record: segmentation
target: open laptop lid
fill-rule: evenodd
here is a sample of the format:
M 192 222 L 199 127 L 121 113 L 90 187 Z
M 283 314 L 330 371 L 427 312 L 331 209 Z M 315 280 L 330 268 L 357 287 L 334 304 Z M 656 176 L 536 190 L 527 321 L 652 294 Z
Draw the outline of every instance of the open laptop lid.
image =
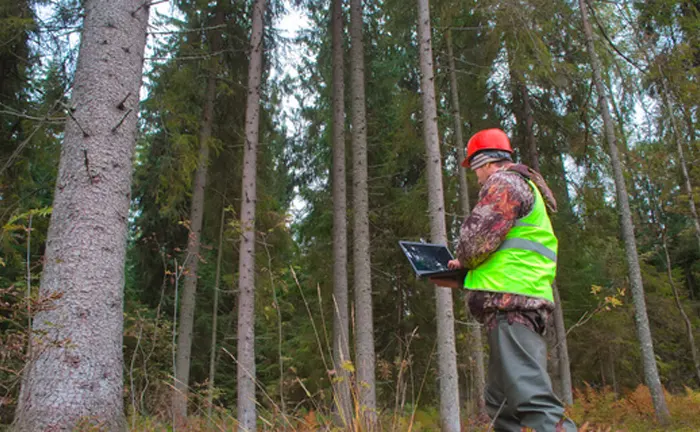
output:
M 406 241 L 399 241 L 400 246 L 409 261 L 417 276 L 422 278 L 431 276 L 438 277 L 463 277 L 467 273 L 465 269 L 450 270 L 447 265 L 448 261 L 452 260 L 453 256 L 445 245 Z

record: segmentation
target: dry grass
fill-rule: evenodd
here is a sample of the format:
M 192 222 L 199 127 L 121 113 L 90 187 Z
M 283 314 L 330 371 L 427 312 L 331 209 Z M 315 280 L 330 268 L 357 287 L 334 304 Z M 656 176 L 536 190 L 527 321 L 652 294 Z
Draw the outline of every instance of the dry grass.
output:
M 650 393 L 646 387 L 640 386 L 618 398 L 610 389 L 596 390 L 590 387 L 577 391 L 574 405 L 568 409 L 568 413 L 579 426 L 579 432 L 642 432 L 665 431 L 688 432 L 700 430 L 700 392 L 687 388 L 684 394 L 666 394 L 668 404 L 673 420 L 670 426 L 663 427 L 655 422 Z M 325 412 L 300 410 L 294 413 L 289 413 L 284 421 L 269 412 L 259 418 L 258 431 L 297 431 L 301 432 L 322 431 L 342 431 L 343 429 L 334 425 L 330 410 Z M 409 408 L 400 413 L 386 411 L 379 418 L 381 431 L 393 432 L 406 431 L 423 432 L 439 430 L 439 414 L 436 408 L 428 408 L 413 411 Z M 237 424 L 233 413 L 225 410 L 218 410 L 210 420 L 205 417 L 190 417 L 187 424 L 177 430 L 194 432 L 225 431 L 236 431 Z M 139 417 L 130 419 L 129 424 L 134 424 L 134 430 L 141 432 L 172 431 L 171 425 L 152 417 Z M 463 419 L 463 431 L 486 432 L 490 424 L 485 419 Z M 355 419 L 355 432 L 362 432 L 361 422 Z

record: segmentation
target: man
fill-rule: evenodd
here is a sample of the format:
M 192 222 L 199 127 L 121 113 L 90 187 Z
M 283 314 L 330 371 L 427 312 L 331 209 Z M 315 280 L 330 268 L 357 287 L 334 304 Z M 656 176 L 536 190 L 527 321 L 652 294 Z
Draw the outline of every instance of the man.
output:
M 465 268 L 469 270 L 462 286 L 469 290 L 469 310 L 487 328 L 490 354 L 485 404 L 497 431 L 521 431 L 521 427 L 530 427 L 538 432 L 577 431 L 574 423 L 564 416 L 563 406 L 554 394 L 546 368 L 547 347 L 543 336 L 549 316 L 554 308 L 552 286 L 556 271 L 557 241 L 547 212 L 556 212 L 556 201 L 541 175 L 528 167 L 512 162 L 512 149 L 507 135 L 500 129 L 486 129 L 475 134 L 467 143 L 467 155 L 461 166 L 472 168 L 481 186 L 479 201 L 462 225 L 456 256 L 448 265 L 452 269 Z M 432 279 L 437 285 L 455 287 L 457 283 L 441 279 Z

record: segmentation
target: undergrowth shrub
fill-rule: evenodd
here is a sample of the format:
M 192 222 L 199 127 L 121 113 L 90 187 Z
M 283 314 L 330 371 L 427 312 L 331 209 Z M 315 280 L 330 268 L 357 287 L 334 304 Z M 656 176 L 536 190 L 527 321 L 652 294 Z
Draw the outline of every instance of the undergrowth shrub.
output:
M 596 390 L 587 384 L 583 389 L 574 390 L 575 401 L 573 406 L 569 408 L 568 412 L 570 416 L 579 426 L 586 425 L 586 430 L 590 431 L 605 430 L 637 432 L 660 431 L 700 431 L 700 392 L 687 388 L 683 394 L 672 394 L 665 391 L 666 401 L 673 421 L 670 425 L 663 427 L 656 422 L 653 403 L 649 389 L 642 385 L 619 396 L 608 387 Z

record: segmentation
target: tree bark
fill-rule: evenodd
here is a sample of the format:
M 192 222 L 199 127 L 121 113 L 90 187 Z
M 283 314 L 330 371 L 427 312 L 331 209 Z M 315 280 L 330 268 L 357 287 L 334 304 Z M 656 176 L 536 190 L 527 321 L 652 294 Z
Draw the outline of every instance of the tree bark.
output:
M 353 247 L 355 314 L 355 345 L 357 369 L 357 394 L 361 415 L 368 429 L 375 430 L 377 421 L 375 379 L 375 356 L 371 285 L 370 246 L 367 177 L 367 142 L 365 98 L 362 0 L 351 0 L 351 23 L 350 27 L 351 41 L 350 56 L 351 60 L 352 104 L 353 192 Z
M 461 208 L 464 218 L 468 217 L 470 212 L 469 194 L 465 169 L 461 167 L 461 162 L 465 157 L 465 143 L 463 135 L 461 114 L 459 102 L 459 91 L 453 50 L 452 33 L 448 28 L 446 39 L 450 80 L 450 85 L 455 132 L 455 141 L 458 163 L 457 167 L 459 182 L 459 191 Z M 476 402 L 478 415 L 486 414 L 485 399 L 485 382 L 486 376 L 485 372 L 482 333 L 482 326 L 470 315 L 468 303 L 468 292 L 464 291 L 465 310 L 468 317 L 470 340 L 469 350 L 470 364 L 474 369 L 473 389 L 471 393 Z
M 33 321 L 33 358 L 29 360 L 18 403 L 14 428 L 18 431 L 72 430 L 83 424 L 98 424 L 105 430 L 124 430 L 122 353 L 124 268 L 133 157 L 136 138 L 138 105 L 149 8 L 142 0 L 88 0 L 84 2 L 85 19 L 72 95 L 70 118 L 66 125 L 54 197 L 53 210 L 46 243 L 45 263 L 39 291 L 40 298 L 58 295 L 51 308 L 38 312 Z
M 556 333 L 556 339 L 558 363 L 558 369 L 561 388 L 561 396 L 564 402 L 569 405 L 573 405 L 572 380 L 570 370 L 570 364 L 567 339 L 562 307 L 561 300 L 557 284 L 555 281 L 552 287 L 555 302 L 554 319 L 554 325 Z
M 217 258 L 215 275 L 214 296 L 212 311 L 212 325 L 211 346 L 209 370 L 208 390 L 207 399 L 207 409 L 208 417 L 211 421 L 213 406 L 213 395 L 216 369 L 217 347 L 217 333 L 218 317 L 219 295 L 221 268 L 221 264 L 223 252 L 223 242 L 225 222 L 226 201 L 222 197 L 222 205 L 220 221 L 220 225 L 217 254 Z
M 529 92 L 525 83 L 521 76 L 518 85 L 521 95 L 525 117 L 524 122 L 527 142 L 528 144 L 528 151 L 530 158 L 529 165 L 538 172 L 541 172 L 539 161 L 539 154 L 533 129 L 534 119 L 530 102 L 530 97 Z
M 349 338 L 347 254 L 347 209 L 346 186 L 345 145 L 344 73 L 344 58 L 343 35 L 344 24 L 342 8 L 342 0 L 333 0 L 331 24 L 332 40 L 333 131 L 333 164 L 332 169 L 333 221 L 333 357 L 337 380 L 334 384 L 334 390 L 339 424 L 346 428 L 352 428 L 352 402 L 350 388 L 351 374 L 345 363 L 350 361 Z
M 429 209 L 429 214 L 431 229 L 431 242 L 439 244 L 447 244 L 445 221 L 444 196 L 442 180 L 442 165 L 439 140 L 435 94 L 430 13 L 428 0 L 417 0 L 419 49 L 421 78 L 421 91 L 423 111 L 423 128 L 426 151 Z M 444 432 L 460 432 L 460 410 L 454 327 L 454 318 L 452 290 L 436 286 L 437 339 L 438 351 L 438 366 L 440 394 L 440 411 L 441 427 Z
M 614 392 L 616 397 L 619 396 L 620 392 L 619 391 L 617 379 L 615 365 L 615 357 L 612 352 L 613 349 L 611 345 L 608 346 L 609 351 L 610 367 L 611 373 L 611 377 L 613 389 Z
M 556 357 L 554 365 L 556 372 L 555 388 L 558 387 L 558 393 L 565 403 L 571 405 L 573 401 L 570 367 L 563 312 L 558 287 L 555 282 L 552 287 L 555 301 L 555 308 L 553 316 L 553 325 L 554 335 L 550 348 L 554 347 L 553 353 Z M 514 60 L 509 56 L 509 65 L 511 78 L 515 81 L 511 87 L 520 94 L 522 105 L 522 110 L 513 110 L 516 115 L 518 123 L 524 127 L 525 134 L 524 138 L 527 144 L 530 167 L 540 173 L 539 153 L 534 132 L 534 118 L 530 101 L 530 95 L 523 74 L 514 67 Z
M 588 18 L 586 0 L 579 0 L 587 48 L 590 58 L 593 75 L 593 80 L 598 96 L 598 100 L 604 124 L 605 135 L 612 164 L 623 236 L 625 246 L 631 290 L 635 307 L 635 319 L 637 334 L 641 347 L 645 382 L 651 393 L 657 419 L 662 424 L 668 424 L 670 416 L 660 380 L 655 357 L 645 302 L 645 296 L 638 257 L 634 230 L 625 182 L 619 157 L 615 135 L 606 95 L 601 76 L 600 68 L 593 41 L 592 31 Z
M 452 32 L 448 28 L 446 39 L 450 80 L 450 84 L 452 107 L 452 112 L 454 121 L 455 135 L 455 144 L 457 153 L 459 189 L 461 209 L 465 218 L 469 215 L 470 211 L 469 194 L 465 169 L 460 166 L 465 157 L 465 148 L 466 144 L 463 135 L 463 131 L 459 100 L 459 94 L 458 83 L 454 58 L 452 38 Z
M 209 160 L 209 140 L 211 136 L 216 95 L 218 59 L 214 56 L 210 62 L 205 94 L 201 124 L 199 134 L 199 146 L 198 163 L 193 185 L 190 214 L 190 223 L 186 256 L 186 268 L 181 300 L 177 345 L 175 383 L 172 400 L 175 425 L 182 425 L 187 416 L 187 409 L 189 389 L 189 377 L 191 358 L 192 335 L 194 322 L 195 302 L 198 278 L 198 267 L 200 259 L 201 233 L 203 221 L 205 201 L 205 191 Z M 210 52 L 215 52 L 219 50 L 220 42 L 220 30 L 210 31 Z M 217 26 L 223 23 L 223 13 L 218 6 L 212 25 Z
M 555 303 L 555 308 L 553 317 L 555 333 L 556 349 L 554 354 L 557 356 L 556 366 L 558 370 L 558 375 L 560 390 L 560 395 L 564 402 L 569 405 L 573 404 L 572 382 L 571 377 L 567 342 L 563 311 L 558 285 L 554 282 L 552 287 Z M 539 151 L 537 146 L 533 128 L 534 123 L 534 119 L 530 102 L 530 96 L 525 83 L 521 80 L 519 86 L 523 103 L 524 113 L 525 117 L 524 121 L 528 151 L 530 158 L 530 166 L 538 172 L 540 172 L 539 158 Z
M 264 30 L 263 18 L 266 7 L 266 0 L 255 0 L 252 11 L 252 28 L 251 33 L 245 123 L 245 139 L 242 183 L 241 214 L 241 231 L 239 269 L 239 286 L 237 362 L 237 387 L 238 430 L 252 432 L 256 431 L 255 364 L 254 335 L 255 240 L 256 180 L 257 151 L 259 135 L 260 89 L 262 77 L 263 34 Z

